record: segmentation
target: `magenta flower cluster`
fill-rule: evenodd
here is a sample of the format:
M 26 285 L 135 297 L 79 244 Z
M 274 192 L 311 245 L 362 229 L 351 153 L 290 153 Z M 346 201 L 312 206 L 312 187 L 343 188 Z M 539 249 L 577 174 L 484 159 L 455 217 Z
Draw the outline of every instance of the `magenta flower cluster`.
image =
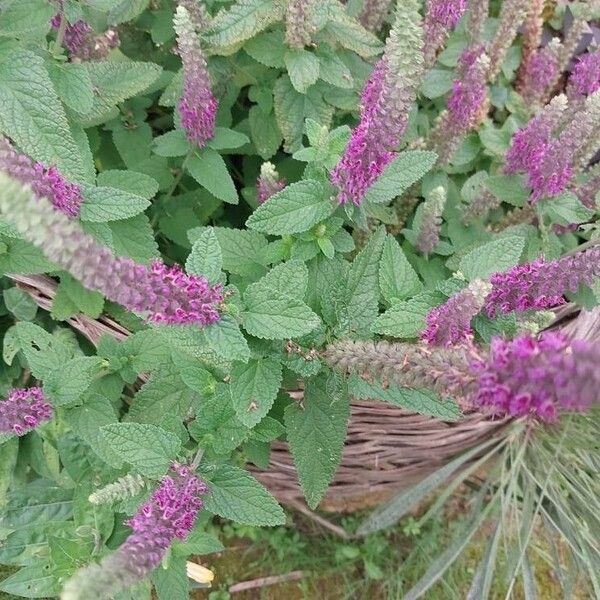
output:
M 571 342 L 562 333 L 548 332 L 536 339 L 528 335 L 521 336 L 512 341 L 507 341 L 497 338 L 492 340 L 490 354 L 486 360 L 475 363 L 473 367 L 479 378 L 478 387 L 474 400 L 479 407 L 501 416 L 528 417 L 547 422 L 555 422 L 562 411 L 585 411 L 598 400 L 598 391 L 600 384 L 600 372 L 597 367 L 600 360 L 600 345 L 579 340 Z
M 524 95 L 529 98 L 542 100 L 547 90 L 548 86 L 554 82 L 559 74 L 559 63 L 556 54 L 546 49 L 534 53 L 529 61 L 525 63 L 525 67 L 523 75 L 523 83 Z
M 46 166 L 41 163 L 32 161 L 28 156 L 17 152 L 7 139 L 0 136 L 0 169 L 9 175 L 25 184 L 29 184 L 38 198 L 45 197 L 51 201 L 54 207 L 70 217 L 77 217 L 80 212 L 80 206 L 83 200 L 80 187 L 76 184 L 67 182 L 55 166 Z
M 27 389 L 21 388 L 11 390 L 6 400 L 0 402 L 0 433 L 13 433 L 19 436 L 23 435 L 39 426 L 41 423 L 51 419 L 53 412 L 52 406 L 46 400 L 41 388 L 37 387 Z
M 591 95 L 600 89 L 600 49 L 587 53 L 581 56 L 575 66 L 569 79 L 569 94 L 574 97 L 581 97 Z
M 262 204 L 272 196 L 285 188 L 287 184 L 286 180 L 280 177 L 273 164 L 269 162 L 265 162 L 261 167 L 261 171 L 256 183 L 258 204 Z
M 500 313 L 507 313 L 513 311 L 539 310 L 553 307 L 564 303 L 564 295 L 567 291 L 576 292 L 580 285 L 591 285 L 600 275 L 600 248 L 596 247 L 585 252 L 547 262 L 541 259 L 523 265 L 519 265 L 506 272 L 493 274 L 490 280 L 493 289 L 486 299 L 485 308 L 488 315 L 493 317 Z
M 64 587 L 62 598 L 66 599 L 109 598 L 144 578 L 160 564 L 168 549 L 176 539 L 185 540 L 193 528 L 199 511 L 203 505 L 201 498 L 208 490 L 206 484 L 197 477 L 189 467 L 174 463 L 171 467 L 169 475 L 164 476 L 159 486 L 147 502 L 141 505 L 135 516 L 125 523 L 134 530 L 121 546 L 114 552 L 106 557 L 98 564 L 92 564 L 78 572 Z
M 71 60 L 79 61 L 100 60 L 105 59 L 110 50 L 119 46 L 120 39 L 116 30 L 112 28 L 103 33 L 98 34 L 94 34 L 92 27 L 85 21 L 79 20 L 71 24 L 67 24 L 64 31 L 63 44 L 69 53 Z M 51 23 L 53 27 L 57 29 L 60 27 L 61 19 L 65 18 L 63 14 L 59 13 L 52 18 Z
M 427 5 L 427 20 L 431 20 L 440 24 L 447 29 L 452 29 L 457 25 L 467 8 L 467 0 L 428 0 Z
M 205 146 L 207 141 L 214 137 L 216 117 L 218 102 L 212 92 L 210 78 L 204 56 L 198 39 L 188 13 L 184 7 L 180 6 L 177 10 L 174 24 L 177 35 L 178 50 L 182 60 L 184 77 L 183 92 L 179 105 L 182 126 L 186 132 L 189 140 L 201 148 Z
M 396 121 L 385 120 L 384 111 L 385 94 L 384 85 L 387 68 L 385 59 L 381 59 L 377 64 L 363 90 L 361 101 L 360 123 L 353 131 L 344 155 L 331 174 L 331 180 L 339 189 L 339 201 L 343 204 L 351 201 L 356 205 L 360 204 L 368 189 L 372 185 L 395 156 L 392 149 L 396 147 L 406 127 L 406 118 L 404 117 Z

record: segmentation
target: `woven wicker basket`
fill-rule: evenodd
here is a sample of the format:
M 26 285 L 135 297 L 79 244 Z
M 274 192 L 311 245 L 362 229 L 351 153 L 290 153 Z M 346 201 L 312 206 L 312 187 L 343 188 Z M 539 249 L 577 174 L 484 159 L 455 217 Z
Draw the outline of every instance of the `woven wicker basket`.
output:
M 353 400 L 347 440 L 341 464 L 320 508 L 327 511 L 344 512 L 377 505 L 402 488 L 411 485 L 446 463 L 460 452 L 473 447 L 491 436 L 500 435 L 506 430 L 508 420 L 493 420 L 474 411 L 466 414 L 458 423 L 446 423 L 433 418 L 416 414 L 376 401 L 361 401 Z M 303 506 L 303 496 L 297 482 L 297 476 L 286 443 L 276 442 L 273 446 L 269 468 L 264 471 L 252 468 L 255 475 L 282 503 L 292 506 Z M 130 332 L 105 314 L 96 320 L 81 314 L 68 319 L 68 324 L 94 344 L 105 334 L 119 340 L 126 338 Z M 11 276 L 20 289 L 28 293 L 42 309 L 50 310 L 57 286 L 54 280 L 46 276 L 16 276 Z M 600 328 L 600 313 L 592 312 L 570 322 L 563 328 L 580 337 L 593 337 Z M 568 307 L 556 315 L 565 322 L 571 317 L 572 310 Z M 297 399 L 301 399 L 302 391 L 290 392 Z

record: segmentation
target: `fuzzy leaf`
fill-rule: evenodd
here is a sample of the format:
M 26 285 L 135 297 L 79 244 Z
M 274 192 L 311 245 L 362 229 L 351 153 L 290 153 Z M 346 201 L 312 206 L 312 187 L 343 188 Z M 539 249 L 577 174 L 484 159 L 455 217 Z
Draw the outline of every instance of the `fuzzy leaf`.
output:
M 388 235 L 385 241 L 379 271 L 379 283 L 382 294 L 385 300 L 389 302 L 393 299 L 406 299 L 419 293 L 422 289 L 422 284 L 419 279 L 417 274 L 407 259 L 399 244 L 393 236 Z
M 373 333 L 377 333 L 383 335 L 387 335 L 398 338 L 416 338 L 425 327 L 425 318 L 430 309 L 440 302 L 442 297 L 440 294 L 423 293 L 409 300 L 405 301 L 396 302 L 384 313 L 377 318 L 371 329 Z
M 170 131 L 153 139 L 153 151 L 158 155 L 164 157 L 177 157 L 186 155 L 190 148 L 190 144 L 184 131 L 177 128 L 176 130 Z
M 97 186 L 103 186 L 124 191 L 139 197 L 149 200 L 155 196 L 159 188 L 158 182 L 149 175 L 129 170 L 107 170 L 98 174 L 97 181 Z
M 64 109 L 55 91 L 42 58 L 30 51 L 22 49 L 15 49 L 1 56 L 0 65 L 0 131 L 12 139 L 21 149 L 35 160 L 40 161 L 48 165 L 55 165 L 65 177 L 78 181 L 86 180 L 86 171 L 77 145 L 70 130 Z
M 336 2 L 329 3 L 330 13 L 330 18 L 325 29 L 325 31 L 332 35 L 335 40 L 344 47 L 355 52 L 360 56 L 364 58 L 374 56 L 380 53 L 382 49 L 382 43 L 376 36 L 367 30 L 355 19 L 348 15 L 343 4 Z
M 114 452 L 125 462 L 129 464 L 141 474 L 151 478 L 160 478 L 167 470 L 170 463 L 176 456 L 182 443 L 174 434 L 154 425 L 135 423 L 115 423 L 102 426 L 100 430 L 105 444 L 111 447 Z
M 253 427 L 269 412 L 277 395 L 282 379 L 282 369 L 280 364 L 277 360 L 270 358 L 252 359 L 248 363 L 235 365 L 231 374 L 231 392 L 236 415 L 241 422 L 248 427 Z
M 42 33 L 49 28 L 49 22 L 56 12 L 56 8 L 50 4 L 45 0 L 14 0 L 3 3 L 2 12 L 0 19 L 0 36 L 20 37 L 24 34 L 40 29 Z
M 221 249 L 213 228 L 210 227 L 205 229 L 193 245 L 192 250 L 186 261 L 186 271 L 191 274 L 203 276 L 212 284 L 217 283 L 221 271 L 223 262 Z
M 217 354 L 227 360 L 235 360 L 245 362 L 248 360 L 250 353 L 247 342 L 240 330 L 239 326 L 231 316 L 225 315 L 217 322 L 204 329 L 204 333 L 209 347 Z
M 82 65 L 74 63 L 60 63 L 53 61 L 48 63 L 49 74 L 63 103 L 76 112 L 83 113 L 89 112 L 92 108 L 94 99 L 91 79 L 87 70 Z
M 84 197 L 84 201 L 81 206 L 81 217 L 82 221 L 98 222 L 104 222 L 121 220 L 133 217 L 142 212 L 151 204 L 146 198 L 112 187 L 102 187 L 84 186 L 82 189 Z
M 194 154 L 188 161 L 186 166 L 189 172 L 196 181 L 216 197 L 225 202 L 233 204 L 237 204 L 239 200 L 237 192 L 224 160 L 214 149 L 206 148 L 201 151 Z
M 429 151 L 414 150 L 402 152 L 386 167 L 381 175 L 369 189 L 365 196 L 364 201 L 374 203 L 385 203 L 400 195 L 425 175 L 433 166 L 437 160 L 437 155 Z
M 266 202 L 257 208 L 247 221 L 247 226 L 257 231 L 277 235 L 295 233 L 306 231 L 330 215 L 336 208 L 330 199 L 328 189 L 318 181 L 308 179 L 291 184 L 273 196 Z
M 434 417 L 443 421 L 456 422 L 462 415 L 460 409 L 453 400 L 449 399 L 442 400 L 436 393 L 428 390 L 419 390 L 399 387 L 394 384 L 384 388 L 379 384 L 366 381 L 358 377 L 354 376 L 349 379 L 349 393 L 353 396 L 365 400 L 380 400 L 403 408 L 411 412 Z
M 314 509 L 321 500 L 341 460 L 350 412 L 349 399 L 344 389 L 332 384 L 334 380 L 322 378 L 308 382 L 305 390 L 303 404 L 293 403 L 286 408 L 284 417 L 288 441 L 301 486 L 309 506 Z
M 304 49 L 290 49 L 286 51 L 284 58 L 288 73 L 293 86 L 299 92 L 304 94 L 310 86 L 314 84 L 319 77 L 319 72 L 320 68 L 319 59 L 312 53 Z
M 44 391 L 54 406 L 61 406 L 75 403 L 80 400 L 95 378 L 101 371 L 103 360 L 99 357 L 75 357 L 51 372 L 44 380 Z
M 205 500 L 205 509 L 212 513 L 241 524 L 256 526 L 269 526 L 282 525 L 286 522 L 285 514 L 275 499 L 257 480 L 244 470 L 232 465 L 221 465 L 212 477 L 209 486 L 211 491 Z
M 522 237 L 512 236 L 505 236 L 482 245 L 471 251 L 462 258 L 459 265 L 459 270 L 470 281 L 477 279 L 488 279 L 493 273 L 504 271 L 514 266 L 518 263 L 524 248 L 525 241 Z

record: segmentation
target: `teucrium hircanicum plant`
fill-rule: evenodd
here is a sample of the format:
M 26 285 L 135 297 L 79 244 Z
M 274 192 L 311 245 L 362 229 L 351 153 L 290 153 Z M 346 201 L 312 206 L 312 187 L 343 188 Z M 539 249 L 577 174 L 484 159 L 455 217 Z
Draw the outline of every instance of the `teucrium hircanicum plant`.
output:
M 0 562 L 17 571 L 0 583 L 0 590 L 16 597 L 173 599 L 214 578 L 190 556 L 222 546 L 217 538 L 223 520 L 256 527 L 283 525 L 287 517 L 263 478 L 272 441 L 287 442 L 308 507 L 319 508 L 342 460 L 354 400 L 380 400 L 431 420 L 431 432 L 491 419 L 499 436 L 461 454 L 406 494 L 418 502 L 444 481 L 448 495 L 483 464 L 495 465 L 475 498 L 474 520 L 405 597 L 423 596 L 489 515 L 515 516 L 541 514 L 573 551 L 573 564 L 594 582 L 595 520 L 587 512 L 595 495 L 590 465 L 596 465 L 598 333 L 546 331 L 548 312 L 562 305 L 583 307 L 579 318 L 594 323 L 600 268 L 598 221 L 599 50 L 584 32 L 599 15 L 595 3 L 558 4 L 551 14 L 539 2 L 454 0 L 349 2 L 301 0 L 59 1 L 2 2 L 0 19 L 0 241 L 2 359 L 0 377 Z M 510 587 L 526 570 L 539 520 L 521 521 L 517 556 L 508 557 Z M 486 598 L 500 545 L 494 535 L 469 597 Z M 411 504 L 402 494 L 367 520 L 358 533 L 392 522 Z M 570 444 L 572 426 L 586 443 Z M 581 465 L 575 474 L 564 470 L 565 462 Z

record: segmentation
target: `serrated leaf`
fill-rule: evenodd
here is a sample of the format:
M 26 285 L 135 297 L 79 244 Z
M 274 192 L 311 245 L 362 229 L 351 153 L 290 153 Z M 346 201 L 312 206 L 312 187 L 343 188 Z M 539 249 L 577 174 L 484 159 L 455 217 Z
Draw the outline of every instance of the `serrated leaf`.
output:
M 0 18 L 0 36 L 19 37 L 26 33 L 38 30 L 42 33 L 48 29 L 50 20 L 54 15 L 57 9 L 45 0 L 14 0 L 3 3 L 2 12 Z
M 348 15 L 343 5 L 337 2 L 329 3 L 329 20 L 326 26 L 325 31 L 331 34 L 338 43 L 364 58 L 378 55 L 382 48 L 382 43 L 376 36 L 367 30 L 355 19 Z
M 405 301 L 396 302 L 384 313 L 377 318 L 371 329 L 373 333 L 400 338 L 416 338 L 426 326 L 425 319 L 431 308 L 440 303 L 443 297 L 441 294 L 424 293 L 409 300 Z
M 63 103 L 73 110 L 80 113 L 85 113 L 90 111 L 93 105 L 93 91 L 91 79 L 87 70 L 82 65 L 74 63 L 61 63 L 54 61 L 48 63 L 48 72 L 56 88 L 58 94 Z
M 4 303 L 8 311 L 10 311 L 18 321 L 30 321 L 34 319 L 37 313 L 38 307 L 37 305 L 31 296 L 19 288 L 14 287 L 3 290 L 3 295 Z
M 105 443 L 125 462 L 129 464 L 141 474 L 151 478 L 159 478 L 166 472 L 170 464 L 176 456 L 181 446 L 179 438 L 172 433 L 154 425 L 137 423 L 116 423 L 102 426 L 100 430 Z
M 368 190 L 363 201 L 374 203 L 385 203 L 400 195 L 425 175 L 433 166 L 437 160 L 437 156 L 434 152 L 417 150 L 399 153 L 393 161 L 386 167 L 381 175 Z
M 210 148 L 206 148 L 199 152 L 195 152 L 186 163 L 187 169 L 194 179 L 216 197 L 225 202 L 233 204 L 237 204 L 239 200 L 236 188 L 230 175 L 224 160 L 216 151 Z
M 233 403 L 238 419 L 248 427 L 253 427 L 270 411 L 282 381 L 282 371 L 281 364 L 273 358 L 263 358 L 261 359 L 252 359 L 247 364 L 236 364 L 232 370 L 230 384 Z
M 246 310 L 242 315 L 244 327 L 249 334 L 264 339 L 284 339 L 298 337 L 309 333 L 320 325 L 320 319 L 305 303 L 298 299 L 279 291 L 275 288 L 260 282 L 249 286 L 244 295 Z
M 280 292 L 299 299 L 303 299 L 306 293 L 308 284 L 308 270 L 305 264 L 298 261 L 293 260 L 276 266 L 259 281 L 263 284 L 269 286 Z
M 379 287 L 378 280 L 379 264 L 386 235 L 385 230 L 382 226 L 371 238 L 355 259 L 348 274 L 344 307 L 339 320 L 342 335 L 352 334 L 362 336 L 369 336 L 371 327 L 377 316 L 378 312 Z
M 80 181 L 86 180 L 86 171 L 77 145 L 70 130 L 64 109 L 56 94 L 42 58 L 30 51 L 18 48 L 2 55 L 0 61 L 0 131 L 12 139 L 22 150 L 33 158 L 46 164 L 56 166 L 63 175 L 69 179 Z
M 239 326 L 231 316 L 225 315 L 218 322 L 205 328 L 204 333 L 209 347 L 218 355 L 228 360 L 234 360 L 244 362 L 248 360 L 250 353 L 248 345 L 245 338 L 241 332 Z
M 194 242 L 191 252 L 186 261 L 186 271 L 191 274 L 203 276 L 212 284 L 218 281 L 221 271 L 223 262 L 221 249 L 213 228 L 209 227 L 203 231 L 198 239 Z
M 455 422 L 462 416 L 461 410 L 454 401 L 449 398 L 442 400 L 434 391 L 404 388 L 391 384 L 383 388 L 380 384 L 366 381 L 356 376 L 352 376 L 349 381 L 349 393 L 353 396 L 365 400 L 377 400 L 384 401 L 412 412 L 437 418 L 444 421 Z
M 282 142 L 283 138 L 276 121 L 274 113 L 265 114 L 259 106 L 252 106 L 249 111 L 248 116 L 252 142 L 256 148 L 256 151 L 263 160 L 268 160 L 277 152 Z
M 285 432 L 285 427 L 277 420 L 271 417 L 267 416 L 251 431 L 251 438 L 262 442 L 270 442 L 282 436 Z
M 0 273 L 30 274 L 41 273 L 57 270 L 58 267 L 46 259 L 42 251 L 32 244 L 20 239 L 12 239 L 5 241 L 7 247 L 5 252 L 0 255 Z
M 111 170 L 100 172 L 97 177 L 97 185 L 100 186 L 121 190 L 142 198 L 149 200 L 155 196 L 159 189 L 158 182 L 149 175 L 129 170 Z
M 308 179 L 291 184 L 276 194 L 270 197 L 268 201 L 258 207 L 246 222 L 248 227 L 257 231 L 277 235 L 296 233 L 306 231 L 333 213 L 336 207 L 330 199 L 327 188 L 318 181 Z
M 250 141 L 246 135 L 240 132 L 223 127 L 216 127 L 214 137 L 207 142 L 207 146 L 215 150 L 232 149 L 238 148 L 246 144 Z
M 21 597 L 30 598 L 41 598 L 56 597 L 60 592 L 61 586 L 58 579 L 53 575 L 50 563 L 46 562 L 38 563 L 24 567 L 0 583 L 0 591 Z
M 530 191 L 526 185 L 525 176 L 519 175 L 496 175 L 488 177 L 483 181 L 483 185 L 496 197 L 503 202 L 506 202 L 515 206 L 520 207 L 524 206 L 528 200 L 530 195 Z
M 399 244 L 393 236 L 387 235 L 384 245 L 379 270 L 379 283 L 382 294 L 385 300 L 389 302 L 393 299 L 406 299 L 419 293 L 422 289 L 422 284 L 417 274 L 407 259 Z
M 421 86 L 421 92 L 426 98 L 433 99 L 443 96 L 452 89 L 453 82 L 456 76 L 454 71 L 443 69 L 431 69 L 425 77 Z
M 243 49 L 255 60 L 269 67 L 276 68 L 285 68 L 284 56 L 286 47 L 282 31 L 271 31 L 262 33 L 253 37 L 246 42 Z
M 116 254 L 128 256 L 139 262 L 146 263 L 159 255 L 158 246 L 155 240 L 153 231 L 147 216 L 144 214 L 140 214 L 135 217 L 125 220 L 113 221 L 109 224 L 112 235 L 113 247 Z
M 295 89 L 300 93 L 304 94 L 310 86 L 314 84 L 318 80 L 320 67 L 319 59 L 312 53 L 304 49 L 289 49 L 285 52 L 284 59 L 291 82 Z
M 60 406 L 72 404 L 80 400 L 95 378 L 101 371 L 103 360 L 99 357 L 76 357 L 63 364 L 57 369 L 48 374 L 44 381 L 44 392 L 51 401 L 54 406 Z
M 342 60 L 332 51 L 320 50 L 319 55 L 320 66 L 319 75 L 321 79 L 334 86 L 346 89 L 352 89 L 354 85 L 354 81 L 350 70 Z
M 147 199 L 116 188 L 106 187 L 82 186 L 84 201 L 81 206 L 81 217 L 82 221 L 98 222 L 104 222 L 121 220 L 133 217 L 144 211 L 151 204 Z
M 470 281 L 477 279 L 488 279 L 493 273 L 504 271 L 514 266 L 518 263 L 524 248 L 525 242 L 524 238 L 515 236 L 505 236 L 482 245 L 474 249 L 465 255 L 461 260 L 459 264 L 459 271 Z
M 151 579 L 154 584 L 157 600 L 189 600 L 190 594 L 190 581 L 186 572 L 186 561 L 185 557 L 178 557 L 174 556 L 170 558 L 168 568 L 157 568 L 152 572 Z
M 289 76 L 285 75 L 277 80 L 274 87 L 274 108 L 276 121 L 285 139 L 284 150 L 289 153 L 293 153 L 301 148 L 305 119 L 310 118 L 327 127 L 331 124 L 334 109 L 323 99 L 323 95 L 319 85 L 311 86 L 304 95 L 300 93 L 293 87 Z
M 80 283 L 72 277 L 67 275 L 62 275 L 53 304 L 52 311 L 55 312 L 56 297 L 60 294 L 64 294 L 74 306 L 76 311 L 79 311 L 95 319 L 99 317 L 102 312 L 104 305 L 104 299 L 102 294 L 88 290 Z
M 209 30 L 203 35 L 209 44 L 220 47 L 228 47 L 242 42 L 251 38 L 274 22 L 281 18 L 283 6 L 281 2 L 275 2 L 271 0 L 239 0 L 228 9 L 222 10 L 213 20 Z
M 187 139 L 185 132 L 179 129 L 174 130 L 153 138 L 153 151 L 158 155 L 164 157 L 174 157 L 185 156 L 188 152 L 190 148 L 190 143 Z
M 344 389 L 339 389 L 330 383 L 333 381 L 321 377 L 308 383 L 305 390 L 303 404 L 293 403 L 286 408 L 284 417 L 288 441 L 301 486 L 309 506 L 314 509 L 322 498 L 341 460 L 350 412 L 349 399 Z
M 285 514 L 275 499 L 257 480 L 244 470 L 232 465 L 221 465 L 211 479 L 209 484 L 210 490 L 209 494 L 205 499 L 205 509 L 212 513 L 241 524 L 256 526 L 269 526 L 282 525 L 286 522 Z
M 577 196 L 571 192 L 565 192 L 559 196 L 541 204 L 542 210 L 553 222 L 564 226 L 575 223 L 579 224 L 589 220 L 594 214 L 594 210 L 590 209 L 583 205 Z
M 124 23 L 140 15 L 148 6 L 150 0 L 120 0 L 117 4 L 112 7 L 108 16 L 108 20 L 110 24 L 117 24 Z

